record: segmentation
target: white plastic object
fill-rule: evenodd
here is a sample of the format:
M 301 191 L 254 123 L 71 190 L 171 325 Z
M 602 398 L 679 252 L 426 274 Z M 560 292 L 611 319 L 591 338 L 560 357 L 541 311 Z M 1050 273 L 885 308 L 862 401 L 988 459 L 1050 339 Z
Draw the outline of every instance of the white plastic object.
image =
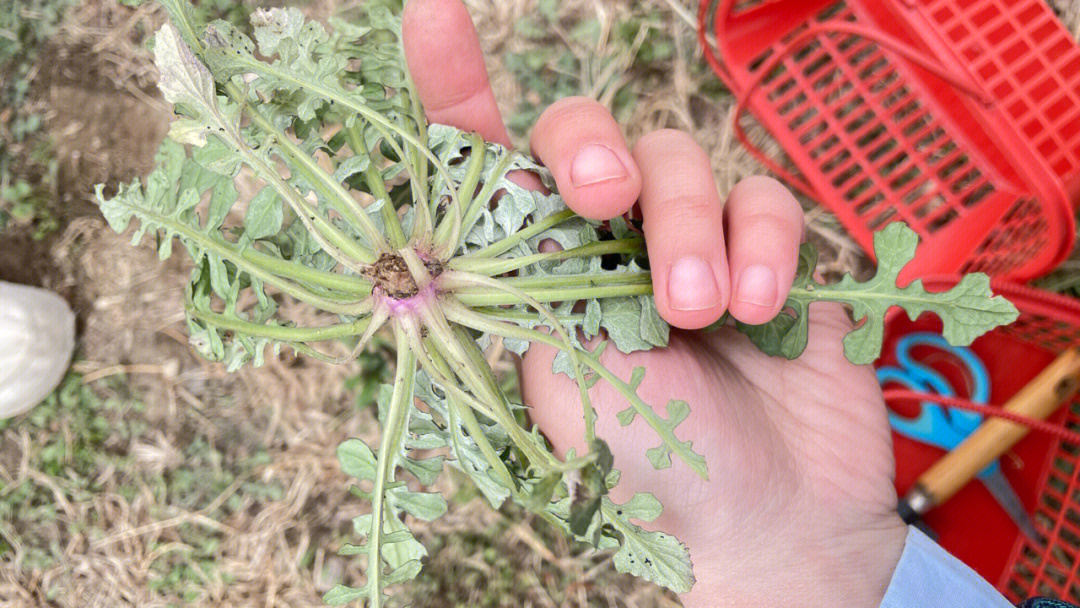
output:
M 16 416 L 26 412 L 39 403 L 59 385 L 67 370 L 74 350 L 75 340 L 75 316 L 65 301 L 57 295 L 47 290 L 0 281 L 0 419 Z

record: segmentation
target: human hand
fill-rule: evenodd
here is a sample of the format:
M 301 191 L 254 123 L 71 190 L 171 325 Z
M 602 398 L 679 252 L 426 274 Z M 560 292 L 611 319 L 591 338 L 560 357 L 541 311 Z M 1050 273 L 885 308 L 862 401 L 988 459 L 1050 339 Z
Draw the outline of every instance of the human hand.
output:
M 691 415 L 677 432 L 708 460 L 710 480 L 705 482 L 678 460 L 669 470 L 655 471 L 644 454 L 657 440 L 641 419 L 622 429 L 614 414 L 625 407 L 622 396 L 600 383 L 593 389 L 597 434 L 608 442 L 623 477 L 612 498 L 618 503 L 641 491 L 651 492 L 665 505 L 664 515 L 650 526 L 675 535 L 688 544 L 699 583 L 682 599 L 687 606 L 779 605 L 790 606 L 878 606 L 899 558 L 907 530 L 895 514 L 894 467 L 884 403 L 873 371 L 846 361 L 840 340 L 851 324 L 842 308 L 820 304 L 811 311 L 808 349 L 798 361 L 767 358 L 731 327 L 711 333 L 673 331 L 668 349 L 628 355 L 606 350 L 603 364 L 625 378 L 639 365 L 648 369 L 639 394 L 654 405 L 679 397 L 691 404 Z M 574 97 L 555 104 L 539 119 L 532 136 L 532 150 L 552 172 L 567 204 L 582 216 L 608 220 L 640 204 L 659 312 L 672 326 L 688 330 L 706 327 L 727 312 L 745 323 L 764 323 L 780 312 L 795 273 L 804 220 L 796 200 L 778 182 L 765 178 L 745 179 L 721 204 L 708 158 L 688 134 L 666 130 L 647 135 L 630 151 L 615 120 L 598 102 Z M 473 24 L 461 0 L 409 0 L 404 17 L 405 51 L 410 71 L 430 121 L 478 132 L 489 141 L 511 144 L 492 93 Z M 533 417 L 559 452 L 582 447 L 583 423 L 572 379 L 550 374 L 555 351 L 535 344 L 523 360 L 523 392 Z

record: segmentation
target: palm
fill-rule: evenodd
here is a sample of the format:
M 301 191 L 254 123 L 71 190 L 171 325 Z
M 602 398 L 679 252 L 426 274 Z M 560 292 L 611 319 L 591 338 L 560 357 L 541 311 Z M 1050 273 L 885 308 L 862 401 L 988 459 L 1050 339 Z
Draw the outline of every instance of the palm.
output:
M 639 392 L 648 403 L 662 406 L 669 398 L 685 399 L 691 406 L 691 416 L 676 430 L 680 438 L 690 439 L 708 462 L 710 478 L 706 483 L 679 461 L 668 471 L 655 471 L 643 452 L 659 442 L 649 427 L 639 420 L 626 429 L 619 428 L 614 414 L 626 407 L 624 398 L 600 382 L 592 394 L 599 413 L 598 434 L 609 442 L 624 480 L 613 498 L 621 502 L 636 492 L 653 492 L 666 507 L 665 514 L 653 525 L 688 541 L 695 559 L 720 550 L 729 545 L 753 554 L 774 544 L 777 535 L 800 535 L 811 529 L 827 538 L 847 532 L 835 526 L 863 526 L 885 517 L 896 504 L 891 482 L 893 463 L 884 405 L 873 371 L 846 362 L 840 341 L 851 325 L 842 309 L 823 305 L 813 310 L 808 350 L 798 361 L 766 357 L 743 336 L 729 327 L 713 333 L 674 332 L 668 349 L 628 355 L 606 353 L 604 361 L 625 378 L 634 367 L 645 366 L 648 372 Z M 550 377 L 551 350 L 535 349 L 525 358 L 524 392 L 535 419 L 560 451 L 580 444 L 583 426 L 574 388 L 568 377 Z

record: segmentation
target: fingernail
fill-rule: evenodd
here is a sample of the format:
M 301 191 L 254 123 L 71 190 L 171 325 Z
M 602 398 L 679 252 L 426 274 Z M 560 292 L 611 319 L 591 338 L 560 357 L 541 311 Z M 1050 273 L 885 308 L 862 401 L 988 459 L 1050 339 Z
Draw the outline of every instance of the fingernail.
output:
M 604 145 L 594 144 L 585 147 L 580 150 L 574 160 L 571 169 L 571 182 L 576 187 L 582 187 L 626 178 L 628 174 L 626 168 L 613 151 Z
M 686 311 L 704 310 L 716 307 L 720 304 L 720 294 L 712 268 L 708 263 L 696 256 L 689 256 L 679 259 L 671 268 L 668 281 L 668 289 L 669 305 L 673 310 Z
M 777 297 L 777 281 L 775 273 L 768 267 L 764 265 L 754 265 L 744 269 L 740 275 L 735 296 L 738 302 L 769 308 L 774 307 Z

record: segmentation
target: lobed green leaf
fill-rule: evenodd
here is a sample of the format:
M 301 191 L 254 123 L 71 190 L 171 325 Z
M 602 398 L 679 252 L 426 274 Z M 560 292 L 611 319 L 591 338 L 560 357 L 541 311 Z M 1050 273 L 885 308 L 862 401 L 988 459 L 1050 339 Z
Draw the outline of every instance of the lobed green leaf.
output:
M 954 288 L 942 293 L 929 293 L 918 279 L 903 287 L 898 286 L 899 277 L 904 267 L 914 258 L 918 240 L 917 234 L 902 223 L 893 223 L 874 236 L 875 251 L 878 262 L 877 275 L 861 284 L 849 274 L 836 284 L 824 285 L 815 281 L 813 277 L 817 255 L 809 245 L 803 247 L 796 281 L 785 305 L 790 311 L 761 326 L 737 325 L 765 353 L 792 358 L 798 357 L 806 348 L 809 320 L 809 305 L 815 302 L 831 301 L 848 305 L 856 322 L 861 324 L 844 338 L 845 356 L 856 364 L 870 364 L 880 355 L 888 310 L 894 306 L 902 308 L 913 321 L 925 312 L 937 313 L 943 324 L 943 336 L 953 345 L 966 346 L 993 328 L 1014 323 L 1020 312 L 1005 298 L 993 294 L 988 277 L 980 272 L 966 276 Z

